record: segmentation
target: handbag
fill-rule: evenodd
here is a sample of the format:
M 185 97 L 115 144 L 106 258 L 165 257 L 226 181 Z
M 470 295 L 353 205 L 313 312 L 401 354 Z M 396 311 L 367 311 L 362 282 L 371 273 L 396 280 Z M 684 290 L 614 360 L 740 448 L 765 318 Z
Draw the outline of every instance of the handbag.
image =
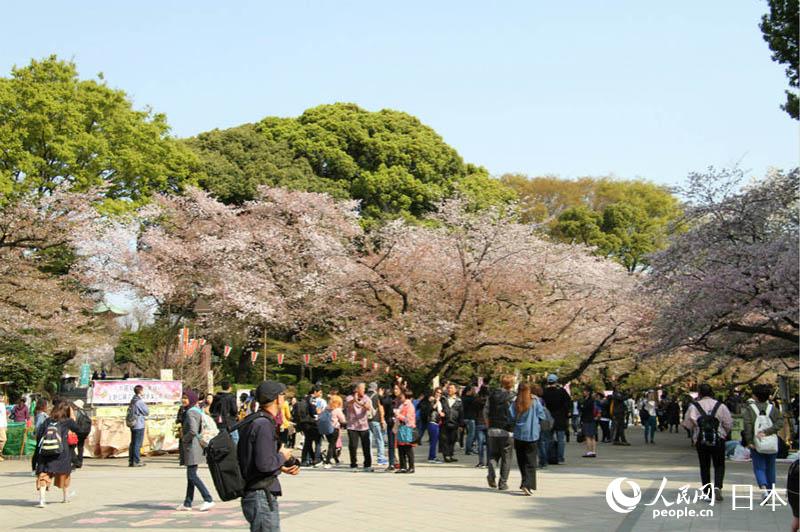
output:
M 78 438 L 77 434 L 71 431 L 68 432 L 67 442 L 69 446 L 74 446 L 78 444 Z
M 416 441 L 416 429 L 410 427 L 404 424 L 401 424 L 398 429 L 398 442 L 408 444 L 412 443 Z
M 576 435 L 576 441 L 579 443 L 583 443 L 585 440 L 585 436 L 582 430 L 580 431 L 578 431 Z

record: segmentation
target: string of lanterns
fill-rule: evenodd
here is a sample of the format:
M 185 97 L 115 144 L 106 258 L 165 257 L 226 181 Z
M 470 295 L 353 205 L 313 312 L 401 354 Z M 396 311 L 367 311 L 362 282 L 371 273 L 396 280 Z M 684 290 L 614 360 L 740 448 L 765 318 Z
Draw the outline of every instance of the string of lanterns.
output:
M 180 329 L 179 337 L 184 357 L 191 357 L 205 346 L 206 340 L 202 338 L 190 338 L 190 332 L 188 326 Z M 391 366 L 374 361 L 370 362 L 367 356 L 359 356 L 356 351 L 352 351 L 349 355 L 346 360 L 353 364 L 359 364 L 364 370 L 369 368 L 373 371 L 378 371 L 383 367 L 385 373 L 391 373 Z M 336 351 L 320 355 L 316 355 L 324 363 L 337 361 L 338 355 Z M 311 365 L 312 359 L 312 355 L 307 353 L 302 355 L 302 361 L 305 366 Z M 259 356 L 259 351 L 251 349 L 250 354 L 251 362 L 254 366 Z M 231 345 L 225 345 L 223 349 L 223 357 L 227 359 L 230 355 L 233 349 Z M 277 366 L 283 365 L 285 358 L 285 353 L 276 353 Z

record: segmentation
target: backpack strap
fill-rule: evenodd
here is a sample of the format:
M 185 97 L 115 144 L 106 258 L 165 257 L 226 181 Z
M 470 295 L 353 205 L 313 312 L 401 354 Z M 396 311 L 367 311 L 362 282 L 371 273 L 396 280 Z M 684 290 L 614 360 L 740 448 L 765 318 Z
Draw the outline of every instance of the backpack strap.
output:
M 690 403 L 697 409 L 699 415 L 708 415 L 708 414 L 696 400 L 694 400 Z M 716 407 L 718 405 L 715 405 L 715 409 Z
M 722 403 L 719 401 L 717 401 L 709 415 L 714 418 L 716 417 L 716 414 Z
M 230 432 L 243 428 L 251 423 L 257 419 L 261 417 L 266 417 L 266 415 L 260 410 L 256 412 L 247 416 L 242 420 L 234 425 L 230 428 Z

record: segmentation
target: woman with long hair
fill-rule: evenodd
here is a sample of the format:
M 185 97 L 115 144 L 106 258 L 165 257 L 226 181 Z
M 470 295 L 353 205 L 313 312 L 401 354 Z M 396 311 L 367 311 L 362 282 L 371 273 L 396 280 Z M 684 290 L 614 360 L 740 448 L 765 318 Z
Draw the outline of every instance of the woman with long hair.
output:
M 68 442 L 70 431 L 77 433 L 79 429 L 76 423 L 72 418 L 70 404 L 63 401 L 54 406 L 50 414 L 41 424 L 36 432 L 37 445 L 32 460 L 33 469 L 36 473 L 36 488 L 39 493 L 39 500 L 37 507 L 45 508 L 45 494 L 53 483 L 64 492 L 62 502 L 69 503 L 69 494 L 70 478 L 72 467 L 72 457 Z
M 779 408 L 769 401 L 773 391 L 771 386 L 767 384 L 758 384 L 753 389 L 753 397 L 747 401 L 746 406 L 742 410 L 744 429 L 742 433 L 744 440 L 749 448 L 755 478 L 758 485 L 763 491 L 764 500 L 769 496 L 769 492 L 776 487 L 776 461 L 778 449 L 777 438 L 772 438 L 775 443 L 774 449 L 766 449 L 762 442 L 766 442 L 770 436 L 776 436 L 785 423 Z M 756 427 L 756 422 L 760 416 L 764 420 L 769 419 L 769 428 Z
M 522 476 L 522 480 L 520 488 L 525 496 L 531 496 L 536 487 L 536 470 L 537 444 L 540 433 L 540 420 L 545 418 L 544 410 L 539 398 L 533 395 L 531 387 L 528 383 L 524 382 L 519 385 L 518 392 L 515 402 L 510 405 L 510 413 L 514 423 L 514 444 L 518 465 Z
M 412 400 L 412 393 L 402 386 L 396 385 L 395 392 L 398 405 L 395 411 L 395 418 L 397 422 L 397 441 L 399 457 L 400 469 L 395 472 L 400 473 L 411 474 L 415 473 L 415 463 L 413 450 L 416 445 L 416 435 L 414 434 L 416 427 L 416 412 Z

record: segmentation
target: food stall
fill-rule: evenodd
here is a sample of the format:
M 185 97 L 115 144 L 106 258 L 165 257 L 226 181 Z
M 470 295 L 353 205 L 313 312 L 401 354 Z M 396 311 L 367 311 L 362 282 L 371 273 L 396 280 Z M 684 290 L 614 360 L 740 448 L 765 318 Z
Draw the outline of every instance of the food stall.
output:
M 130 430 L 125 423 L 127 409 L 133 394 L 134 387 L 140 384 L 143 388 L 143 399 L 147 405 L 150 413 L 146 421 L 142 454 L 178 451 L 178 441 L 175 435 L 175 421 L 182 393 L 182 381 L 166 380 L 129 380 L 97 380 L 92 382 L 88 396 L 87 412 L 92 416 L 92 430 L 85 443 L 85 456 L 96 457 L 127 457 L 130 443 Z

